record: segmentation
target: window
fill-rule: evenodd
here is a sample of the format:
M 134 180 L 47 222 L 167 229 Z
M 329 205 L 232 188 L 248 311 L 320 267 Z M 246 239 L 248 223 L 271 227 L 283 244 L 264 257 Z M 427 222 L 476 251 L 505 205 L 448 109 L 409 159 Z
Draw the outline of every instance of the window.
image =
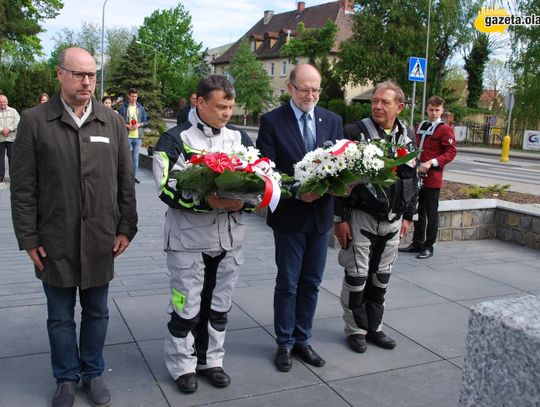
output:
M 282 60 L 281 63 L 281 76 L 286 76 L 287 74 L 287 62 L 286 60 Z
M 274 76 L 275 74 L 275 64 L 274 62 L 270 62 L 269 65 L 269 76 Z
M 281 97 L 284 93 L 285 95 L 285 90 L 284 88 L 280 88 L 279 90 L 279 94 Z

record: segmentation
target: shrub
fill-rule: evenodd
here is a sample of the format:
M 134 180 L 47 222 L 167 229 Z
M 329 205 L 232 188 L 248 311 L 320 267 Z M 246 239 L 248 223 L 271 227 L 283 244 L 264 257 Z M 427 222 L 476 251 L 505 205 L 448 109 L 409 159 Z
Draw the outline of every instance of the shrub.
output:
M 353 103 L 346 106 L 344 116 L 344 124 L 350 124 L 367 117 L 371 116 L 371 105 L 368 103 Z
M 500 184 L 496 184 L 485 187 L 474 185 L 468 185 L 462 188 L 462 191 L 467 194 L 470 198 L 477 199 L 502 197 L 506 195 L 510 186 L 509 184 L 502 185 Z
M 145 134 L 143 140 L 142 144 L 144 147 L 155 146 L 159 138 L 159 134 L 157 133 L 147 133 L 149 134 Z
M 340 99 L 333 99 L 328 101 L 328 110 L 329 110 L 341 116 L 343 116 L 345 111 L 345 107 L 346 107 L 344 100 Z

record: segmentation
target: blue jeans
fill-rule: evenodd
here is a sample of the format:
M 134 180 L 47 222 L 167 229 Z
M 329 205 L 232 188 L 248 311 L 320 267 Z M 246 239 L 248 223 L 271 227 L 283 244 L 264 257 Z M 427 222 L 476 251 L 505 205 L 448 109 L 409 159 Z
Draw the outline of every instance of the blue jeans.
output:
M 304 226 L 301 232 L 293 233 L 284 233 L 274 230 L 275 250 L 276 262 L 278 270 L 274 295 L 274 324 L 277 346 L 289 348 L 295 345 L 307 346 L 311 335 L 314 315 L 317 303 L 319 287 L 322 279 L 326 261 L 329 236 L 329 231 L 323 234 L 317 233 L 312 218 Z
M 76 326 L 74 319 L 74 314 L 76 299 L 77 287 L 60 288 L 51 286 L 43 283 L 44 289 L 47 299 L 47 306 L 48 312 L 47 327 L 51 350 L 51 361 L 54 376 L 58 382 L 80 380 L 87 381 L 102 374 L 104 370 L 103 350 L 109 317 L 107 301 L 109 284 L 84 290 L 79 290 L 79 297 L 82 310 L 79 343 L 79 349 L 77 345 Z
M 142 139 L 138 138 L 129 138 L 129 142 L 131 149 L 132 156 L 133 170 L 134 176 L 136 179 L 138 171 L 139 156 L 139 152 L 142 141 Z

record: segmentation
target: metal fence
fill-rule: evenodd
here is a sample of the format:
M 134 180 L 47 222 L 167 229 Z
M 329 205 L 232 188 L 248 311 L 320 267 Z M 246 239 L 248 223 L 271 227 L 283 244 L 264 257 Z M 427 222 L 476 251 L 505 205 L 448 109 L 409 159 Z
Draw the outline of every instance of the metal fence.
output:
M 496 127 L 490 127 L 487 123 L 469 122 L 453 123 L 456 134 L 457 142 L 465 144 L 480 144 L 492 146 L 501 146 L 503 138 L 506 134 L 506 128 Z M 511 137 L 511 146 L 521 148 L 523 144 L 523 139 L 524 129 L 511 129 L 510 135 Z M 464 128 L 464 131 L 456 131 L 460 128 Z

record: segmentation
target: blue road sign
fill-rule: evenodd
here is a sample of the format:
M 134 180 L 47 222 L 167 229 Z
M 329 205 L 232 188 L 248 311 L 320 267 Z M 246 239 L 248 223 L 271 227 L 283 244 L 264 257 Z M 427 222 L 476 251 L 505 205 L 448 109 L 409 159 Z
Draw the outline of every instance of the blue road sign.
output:
M 408 79 L 411 81 L 421 82 L 425 82 L 426 74 L 426 59 L 417 57 L 410 57 L 409 62 Z

